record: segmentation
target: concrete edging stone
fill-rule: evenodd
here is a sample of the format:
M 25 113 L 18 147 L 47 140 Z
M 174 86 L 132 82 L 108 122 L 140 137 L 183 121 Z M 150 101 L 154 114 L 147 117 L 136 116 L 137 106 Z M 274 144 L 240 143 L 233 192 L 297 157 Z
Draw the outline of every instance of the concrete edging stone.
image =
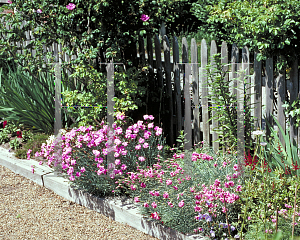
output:
M 69 185 L 69 180 L 60 176 L 50 168 L 44 165 L 39 165 L 36 160 L 18 159 L 6 149 L 0 147 L 0 164 L 16 173 L 21 175 L 33 181 L 41 186 L 45 187 L 55 192 L 55 193 L 68 200 L 76 203 L 109 217 L 115 221 L 127 224 L 147 234 L 162 240 L 204 240 L 205 238 L 200 235 L 185 235 L 173 229 L 164 226 L 160 223 L 154 220 L 142 216 L 139 212 L 137 205 L 131 199 L 124 197 L 113 197 L 99 198 L 83 190 L 75 189 Z M 34 175 L 31 170 L 31 165 L 35 165 L 35 170 Z

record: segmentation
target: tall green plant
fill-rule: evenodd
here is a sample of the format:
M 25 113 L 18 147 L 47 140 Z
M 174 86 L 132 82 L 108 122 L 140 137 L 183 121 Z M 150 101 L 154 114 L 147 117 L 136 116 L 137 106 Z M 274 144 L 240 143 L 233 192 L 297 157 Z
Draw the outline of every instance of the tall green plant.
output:
M 237 149 L 237 111 L 235 105 L 243 100 L 236 99 L 236 95 L 229 91 L 229 87 L 231 86 L 231 82 L 236 79 L 230 79 L 226 82 L 225 77 L 228 72 L 223 70 L 225 65 L 221 63 L 220 59 L 220 54 L 216 54 L 213 56 L 216 67 L 214 67 L 210 64 L 206 66 L 206 74 L 208 78 L 207 82 L 203 85 L 209 87 L 211 93 L 205 98 L 209 98 L 211 105 L 214 104 L 217 106 L 212 109 L 217 113 L 208 120 L 217 119 L 219 122 L 219 128 L 213 128 L 213 131 L 217 132 L 220 138 L 214 142 L 218 142 L 223 145 L 226 144 L 231 151 Z M 244 102 L 245 117 L 244 115 L 245 122 L 244 120 L 245 126 L 244 130 L 245 138 L 245 147 L 248 149 L 252 149 L 253 144 L 252 143 L 251 133 L 255 127 L 250 123 L 253 119 L 250 114 L 253 103 L 249 105 L 251 94 L 245 94 Z M 244 82 L 244 92 L 246 91 L 246 87 L 249 83 Z M 237 89 L 237 87 L 232 87 L 232 89 Z M 241 80 L 237 78 L 237 81 L 243 81 Z
M 54 106 L 54 77 L 51 75 L 42 73 L 38 75 L 38 82 L 28 74 L 21 71 L 20 68 L 15 66 L 13 68 L 7 67 L 8 71 L 6 75 L 2 73 L 2 67 L 0 70 L 0 100 L 1 98 L 0 113 L 1 117 L 7 120 L 15 120 L 32 127 L 36 131 L 41 131 L 47 133 L 53 133 L 54 129 L 54 115 L 55 111 Z
M 271 114 L 271 115 L 276 123 L 281 132 L 282 135 L 285 143 L 285 149 L 277 134 L 271 126 L 266 117 L 265 116 L 266 122 L 271 132 L 275 139 L 275 141 L 270 143 L 275 150 L 272 154 L 272 163 L 283 169 L 287 175 L 294 176 L 300 176 L 300 160 L 297 151 L 300 150 L 297 146 L 297 144 L 294 139 L 290 139 L 289 134 L 289 130 L 287 127 L 286 131 L 286 135 L 284 132 L 280 124 L 275 117 Z M 279 143 L 279 148 L 278 146 Z

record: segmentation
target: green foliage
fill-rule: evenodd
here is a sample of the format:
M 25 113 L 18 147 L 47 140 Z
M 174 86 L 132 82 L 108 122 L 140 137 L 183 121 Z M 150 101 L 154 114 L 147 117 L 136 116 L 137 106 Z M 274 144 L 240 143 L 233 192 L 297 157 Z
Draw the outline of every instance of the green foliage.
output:
M 295 119 L 295 126 L 298 128 L 300 125 L 300 100 L 298 99 L 296 99 L 291 105 L 286 102 L 285 103 L 282 107 L 286 107 L 285 112 L 287 116 L 290 116 Z
M 41 147 L 43 143 L 45 143 L 49 136 L 49 135 L 41 133 L 36 133 L 38 134 L 34 134 L 31 139 L 29 139 L 27 143 L 20 149 L 17 149 L 14 154 L 17 158 L 23 159 L 27 159 L 27 153 L 30 148 L 33 152 L 41 151 Z
M 276 170 L 269 173 L 266 169 L 262 173 L 261 169 L 254 170 L 245 180 L 244 185 L 245 187 L 240 196 L 241 200 L 241 220 L 247 231 L 245 235 L 244 234 L 245 239 L 256 239 L 257 236 L 261 235 L 261 239 L 269 239 L 276 236 L 276 217 L 278 217 L 277 230 L 282 232 L 283 238 L 279 239 L 290 239 L 292 232 L 292 226 L 294 209 L 295 189 L 296 183 L 298 183 L 299 179 L 295 177 L 291 178 L 282 178 L 285 172 L 281 169 Z M 295 225 L 295 232 L 294 236 L 300 236 L 299 225 Z M 296 203 L 299 207 L 299 198 L 297 198 Z M 298 222 L 298 217 L 295 218 L 296 222 Z M 252 170 L 247 169 L 247 173 Z M 276 210 L 279 213 L 276 215 Z M 298 212 L 299 208 L 295 210 Z M 268 231 L 266 234 L 266 228 Z
M 9 142 L 9 137 L 7 132 L 2 129 L 0 131 L 0 144 L 4 143 Z
M 93 81 L 88 87 L 87 91 L 80 92 L 77 90 L 72 91 L 66 90 L 62 92 L 64 104 L 66 106 L 101 106 L 99 107 L 87 107 L 89 108 L 82 107 L 78 109 L 74 108 L 67 108 L 68 115 L 76 121 L 69 127 L 95 125 L 95 118 L 99 123 L 107 114 L 106 108 L 107 98 L 107 92 L 106 88 L 107 80 L 106 76 L 101 78 L 97 81 Z M 114 87 L 115 91 L 115 95 L 114 99 L 115 103 L 114 110 L 115 108 L 114 116 L 119 112 L 129 112 L 137 109 L 145 104 L 141 98 L 145 96 L 146 90 L 145 84 L 147 86 L 148 79 L 144 71 L 140 72 L 135 66 L 125 71 L 119 73 L 115 72 L 114 78 L 116 83 Z
M 212 99 L 209 102 L 209 106 L 215 105 L 214 109 L 209 109 L 210 112 L 214 111 L 216 115 L 210 118 L 209 121 L 211 121 L 211 119 L 215 119 L 219 121 L 219 127 L 212 130 L 217 132 L 221 139 L 215 140 L 224 146 L 226 144 L 230 151 L 234 151 L 237 147 L 237 111 L 236 107 L 239 102 L 243 101 L 244 109 L 245 113 L 244 118 L 245 129 L 244 127 L 245 141 L 245 145 L 247 149 L 252 149 L 252 144 L 251 133 L 253 129 L 253 125 L 250 123 L 253 119 L 250 114 L 251 114 L 251 109 L 254 104 L 249 104 L 250 99 L 251 95 L 245 93 L 244 96 L 245 96 L 244 100 L 238 99 L 234 93 L 228 90 L 231 89 L 236 89 L 241 90 L 237 88 L 239 87 L 234 87 L 233 84 L 234 79 L 226 81 L 225 78 L 229 71 L 224 71 L 224 64 L 221 64 L 220 58 L 220 54 L 216 54 L 214 57 L 214 62 L 216 63 L 216 67 L 214 67 L 210 64 L 206 66 L 206 74 L 208 78 L 207 82 L 203 84 L 210 89 L 210 93 L 206 98 Z M 246 92 L 247 87 L 245 86 L 250 83 L 246 83 L 246 79 L 245 77 L 243 87 L 244 85 L 244 92 Z M 243 81 L 241 79 L 237 78 L 238 83 Z
M 22 142 L 25 143 L 32 139 L 33 137 L 33 133 L 31 131 L 25 130 L 23 131 L 22 132 Z
M 15 150 L 19 148 L 20 148 L 21 145 L 19 139 L 17 138 L 15 139 L 10 141 L 9 144 L 10 148 Z
M 275 0 L 268 1 L 262 0 L 249 1 L 239 0 L 198 0 L 198 2 L 192 4 L 191 13 L 195 15 L 198 19 L 203 21 L 208 20 L 206 25 L 202 27 L 218 41 L 225 41 L 230 44 L 237 43 L 239 47 L 248 46 L 250 51 L 257 48 L 258 52 L 257 60 L 265 59 L 269 56 L 276 56 L 283 55 L 290 65 L 294 58 L 294 54 L 299 55 L 300 51 L 300 47 L 297 40 L 300 30 L 299 19 L 300 5 L 298 0 L 296 1 L 283 0 L 279 2 Z
M 272 127 L 271 126 L 267 119 L 266 122 L 275 139 L 275 141 L 267 145 L 268 152 L 269 151 L 270 151 L 270 155 L 269 162 L 271 162 L 281 169 L 283 169 L 288 176 L 300 176 L 300 161 L 299 156 L 297 152 L 299 149 L 294 139 L 290 139 L 289 133 L 289 129 L 287 128 L 285 134 L 281 126 L 275 117 L 271 114 L 273 118 L 280 130 L 283 137 L 283 141 L 285 142 L 285 148 L 283 147 L 283 143 L 282 143 Z
M 0 68 L 0 101 L 1 99 L 0 113 L 1 117 L 8 120 L 14 120 L 33 127 L 35 131 L 42 131 L 46 133 L 50 133 L 54 131 L 54 103 L 53 99 L 54 87 L 53 83 L 55 78 L 50 74 L 40 74 L 37 80 L 28 74 L 24 73 L 19 67 L 14 67 L 13 69 L 9 68 L 9 71 L 6 75 L 2 74 L 2 70 Z

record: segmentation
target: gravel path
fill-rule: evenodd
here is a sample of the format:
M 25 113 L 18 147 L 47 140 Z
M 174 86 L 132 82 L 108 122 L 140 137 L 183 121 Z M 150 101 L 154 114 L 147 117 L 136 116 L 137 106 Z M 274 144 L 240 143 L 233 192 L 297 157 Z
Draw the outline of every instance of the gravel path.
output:
M 112 240 L 125 239 L 144 240 L 157 239 L 135 229 L 128 225 L 117 222 L 103 215 L 70 201 L 66 200 L 52 191 L 39 185 L 32 181 L 0 165 L 0 240 L 17 239 L 37 239 L 41 240 L 46 239 L 56 239 L 60 240 L 69 239 L 114 239 Z

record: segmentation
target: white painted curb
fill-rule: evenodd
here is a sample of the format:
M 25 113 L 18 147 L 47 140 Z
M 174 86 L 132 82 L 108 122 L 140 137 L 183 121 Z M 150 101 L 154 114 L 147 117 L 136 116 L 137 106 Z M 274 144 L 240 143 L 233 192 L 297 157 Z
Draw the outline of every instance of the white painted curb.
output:
M 175 230 L 168 228 L 153 220 L 145 218 L 139 213 L 137 205 L 131 199 L 123 197 L 113 198 L 114 197 L 103 198 L 99 198 L 88 193 L 82 190 L 73 189 L 69 184 L 70 181 L 59 176 L 52 169 L 47 166 L 39 165 L 37 161 L 33 160 L 18 159 L 6 149 L 0 147 L 0 164 L 16 173 L 21 175 L 29 179 L 42 186 L 52 190 L 57 194 L 70 201 L 75 202 L 83 206 L 109 217 L 118 222 L 124 223 L 129 225 L 136 229 L 141 231 L 147 234 L 162 240 L 193 240 L 198 239 L 204 240 L 205 238 L 200 235 L 185 235 Z M 36 165 L 34 175 L 31 170 L 31 165 Z

